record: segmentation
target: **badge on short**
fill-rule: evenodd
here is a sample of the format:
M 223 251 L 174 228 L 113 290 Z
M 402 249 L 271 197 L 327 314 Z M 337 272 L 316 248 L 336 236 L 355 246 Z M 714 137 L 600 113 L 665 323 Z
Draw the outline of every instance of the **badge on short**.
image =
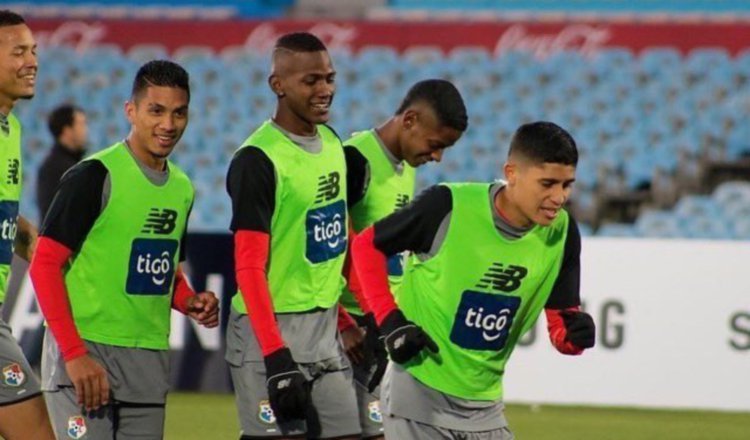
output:
M 268 400 L 262 400 L 259 404 L 259 408 L 258 417 L 261 422 L 268 424 L 272 424 L 276 423 L 276 418 Z
M 2 371 L 3 375 L 4 383 L 9 386 L 14 387 L 19 387 L 24 383 L 26 378 L 25 374 L 19 364 L 14 363 L 4 367 Z
M 87 431 L 87 429 L 84 418 L 81 416 L 71 416 L 68 421 L 68 428 L 67 433 L 69 437 L 76 440 L 84 437 Z

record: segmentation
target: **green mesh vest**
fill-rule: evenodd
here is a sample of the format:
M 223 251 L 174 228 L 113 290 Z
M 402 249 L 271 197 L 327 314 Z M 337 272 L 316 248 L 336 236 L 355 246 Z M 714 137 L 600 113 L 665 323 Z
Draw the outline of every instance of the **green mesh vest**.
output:
M 267 276 L 274 312 L 279 313 L 291 313 L 307 311 L 317 308 L 328 309 L 337 303 L 343 284 L 342 271 L 347 243 L 346 174 L 345 161 L 341 142 L 332 130 L 324 125 L 318 125 L 318 132 L 322 140 L 322 150 L 316 154 L 308 152 L 298 146 L 268 120 L 244 142 L 245 147 L 252 146 L 261 149 L 273 163 L 276 177 L 275 208 L 271 221 L 269 263 Z M 246 306 L 239 291 L 232 299 L 233 308 L 242 313 L 246 313 Z
M 356 133 L 344 144 L 356 147 L 368 161 L 370 172 L 370 181 L 364 196 L 357 204 L 350 209 L 350 213 L 355 231 L 359 232 L 404 206 L 413 198 L 415 182 L 415 169 L 404 162 L 404 167 L 402 173 L 398 174 L 383 149 L 373 129 Z M 388 257 L 388 271 L 391 290 L 396 291 L 401 284 L 403 273 L 404 254 L 398 254 Z M 350 314 L 362 315 L 360 307 L 350 291 L 345 286 L 340 302 Z
M 174 274 L 179 263 L 180 243 L 186 224 L 186 218 L 193 200 L 194 190 L 188 177 L 172 163 L 168 163 L 169 177 L 165 185 L 157 186 L 150 182 L 123 143 L 119 143 L 92 156 L 86 160 L 99 160 L 108 170 L 111 183 L 111 191 L 108 201 L 80 248 L 74 253 L 64 276 L 77 329 L 83 339 L 115 346 L 164 350 L 168 349 Z
M 19 210 L 19 202 L 22 190 L 21 127 L 19 122 L 14 115 L 8 114 L 8 121 L 10 130 L 8 136 L 0 130 L 0 304 L 4 302 L 14 249 L 14 242 L 17 231 L 17 222 Z
M 489 201 L 489 184 L 450 184 L 453 208 L 446 237 L 437 254 L 423 263 L 414 257 L 408 267 L 397 301 L 406 316 L 424 329 L 438 344 L 441 352 L 436 356 L 423 354 L 405 366 L 407 371 L 425 385 L 449 395 L 472 400 L 496 400 L 503 396 L 502 380 L 506 363 L 519 338 L 534 325 L 549 296 L 561 266 L 567 232 L 568 215 L 563 210 L 549 227 L 536 226 L 519 240 L 508 240 L 495 227 Z

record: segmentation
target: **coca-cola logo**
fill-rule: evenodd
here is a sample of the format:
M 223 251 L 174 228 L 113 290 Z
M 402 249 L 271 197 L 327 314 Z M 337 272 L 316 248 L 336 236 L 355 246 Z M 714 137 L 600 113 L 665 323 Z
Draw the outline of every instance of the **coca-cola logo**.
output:
M 106 25 L 98 23 L 88 23 L 81 21 L 66 21 L 56 28 L 48 31 L 35 31 L 35 38 L 40 47 L 59 46 L 64 45 L 72 47 L 78 51 L 83 52 L 96 45 L 101 43 L 107 33 Z
M 317 36 L 326 46 L 331 51 L 350 51 L 353 49 L 352 44 L 358 34 L 358 29 L 353 25 L 349 25 L 326 22 L 322 22 L 309 27 L 306 31 Z M 265 23 L 258 26 L 252 30 L 245 40 L 244 47 L 259 52 L 267 52 L 272 49 L 277 39 L 286 33 L 277 29 L 273 24 Z
M 524 25 L 514 25 L 505 30 L 496 43 L 494 50 L 495 57 L 505 52 L 512 51 L 532 52 L 537 58 L 543 58 L 560 51 L 567 50 L 578 51 L 584 56 L 591 56 L 601 50 L 612 37 L 612 33 L 607 26 L 597 26 L 585 24 L 572 24 L 564 27 L 556 33 L 536 34 L 531 34 Z

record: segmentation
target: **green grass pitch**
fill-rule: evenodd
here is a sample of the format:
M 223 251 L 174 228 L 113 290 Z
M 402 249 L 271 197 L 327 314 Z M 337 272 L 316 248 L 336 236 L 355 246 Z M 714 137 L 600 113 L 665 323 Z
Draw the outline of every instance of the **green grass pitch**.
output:
M 750 438 L 750 413 L 732 413 L 697 411 L 649 410 L 636 409 L 553 406 L 530 407 L 525 405 L 508 405 L 506 412 L 510 425 L 518 440 L 637 440 L 648 439 L 671 440 L 746 440 Z M 165 438 L 169 440 L 214 439 L 239 439 L 239 429 L 232 395 L 172 393 L 168 400 Z

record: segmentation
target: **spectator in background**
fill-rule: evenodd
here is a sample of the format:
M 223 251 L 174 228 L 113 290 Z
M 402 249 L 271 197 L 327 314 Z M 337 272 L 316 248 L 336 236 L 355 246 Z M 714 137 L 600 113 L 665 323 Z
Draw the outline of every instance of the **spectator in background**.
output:
M 48 119 L 48 126 L 54 140 L 54 145 L 40 166 L 37 183 L 37 202 L 40 224 L 52 201 L 58 183 L 63 174 L 82 159 L 86 152 L 85 148 L 87 143 L 88 131 L 86 116 L 82 109 L 69 104 L 63 104 L 53 110 Z

